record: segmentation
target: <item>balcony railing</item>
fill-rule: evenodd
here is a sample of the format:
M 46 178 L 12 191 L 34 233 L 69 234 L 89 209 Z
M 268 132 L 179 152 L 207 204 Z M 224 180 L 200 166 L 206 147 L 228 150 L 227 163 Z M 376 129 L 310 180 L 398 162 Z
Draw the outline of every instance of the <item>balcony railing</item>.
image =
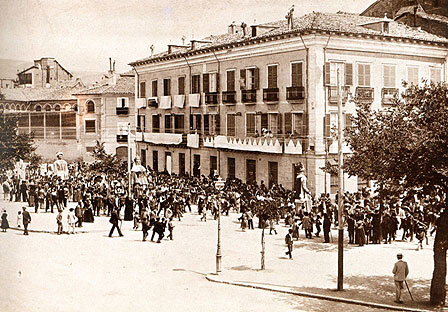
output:
M 328 89 L 328 100 L 330 105 L 337 105 L 338 103 L 338 87 L 336 86 L 329 86 Z M 343 105 L 345 104 L 348 99 L 348 95 L 350 92 L 350 87 L 348 86 L 342 86 L 342 101 Z
M 219 93 L 217 92 L 211 92 L 209 93 L 205 93 L 205 103 L 210 105 L 211 104 L 218 104 L 218 97 Z
M 374 88 L 366 87 L 357 87 L 356 90 L 356 97 L 357 97 L 359 101 L 366 102 L 373 102 L 374 98 Z
M 116 114 L 119 115 L 128 115 L 129 113 L 129 108 L 127 107 L 117 107 L 116 110 Z
M 305 98 L 305 88 L 302 86 L 296 86 L 294 87 L 287 87 L 286 90 L 287 96 L 287 100 L 301 100 Z
M 390 105 L 394 104 L 394 100 L 395 98 L 398 94 L 398 89 L 396 88 L 383 88 L 382 91 L 382 104 L 385 105 Z
M 126 135 L 117 135 L 117 142 L 120 143 L 126 143 L 128 140 L 128 136 Z
M 266 88 L 264 89 L 263 90 L 263 101 L 266 102 L 278 102 L 279 98 L 279 88 Z
M 222 102 L 225 104 L 232 104 L 236 103 L 236 91 L 223 91 L 222 94 Z
M 256 89 L 253 89 L 249 90 L 242 90 L 242 102 L 245 103 L 256 103 L 257 99 L 257 91 Z

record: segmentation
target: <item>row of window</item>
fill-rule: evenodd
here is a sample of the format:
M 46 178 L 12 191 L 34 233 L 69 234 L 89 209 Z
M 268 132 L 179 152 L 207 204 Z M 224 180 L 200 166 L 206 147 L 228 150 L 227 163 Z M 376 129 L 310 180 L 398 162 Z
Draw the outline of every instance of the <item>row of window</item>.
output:
M 57 104 L 53 106 L 49 104 L 43 106 L 41 105 L 35 105 L 34 107 L 34 111 L 40 112 L 41 111 L 48 111 L 46 112 L 55 111 L 65 111 L 76 110 L 76 103 L 75 105 L 67 104 L 61 105 Z M 8 110 L 23 111 L 27 111 L 27 109 L 28 105 L 24 104 L 0 104 L 0 110 Z
M 258 67 L 250 67 L 240 70 L 239 81 L 239 88 L 242 90 L 256 90 L 260 88 L 259 84 L 260 78 L 260 71 Z M 207 73 L 202 74 L 202 93 L 214 93 L 219 92 L 219 76 L 217 72 Z M 151 96 L 156 97 L 160 95 L 165 96 L 173 95 L 172 88 L 171 78 L 165 78 L 162 83 L 163 93 L 159 94 L 158 90 L 159 84 L 157 79 L 151 81 Z M 303 86 L 303 79 L 302 72 L 303 62 L 295 62 L 291 64 L 291 73 L 290 75 L 292 87 Z M 274 64 L 267 66 L 267 89 L 273 89 L 278 88 L 278 65 Z M 226 92 L 236 91 L 236 69 L 231 69 L 226 71 L 225 75 L 226 79 Z M 191 94 L 197 94 L 201 92 L 201 74 L 193 74 L 191 77 Z M 177 78 L 177 95 L 186 95 L 185 82 L 185 76 L 181 76 Z M 146 90 L 146 82 L 141 80 L 139 87 L 139 97 L 144 99 L 147 95 Z
M 247 137 L 270 136 L 280 136 L 284 135 L 297 138 L 306 136 L 308 133 L 308 124 L 306 118 L 306 114 L 299 112 L 294 113 L 245 113 L 245 133 Z M 220 115 L 216 114 L 191 114 L 189 118 L 190 130 L 207 135 L 219 135 L 221 131 L 220 126 Z M 159 134 L 162 130 L 166 133 L 185 133 L 184 114 L 166 114 L 162 119 L 162 115 L 152 115 L 152 120 L 151 131 Z M 226 136 L 236 136 L 237 132 L 237 119 L 241 115 L 235 114 L 226 114 Z M 331 129 L 337 126 L 337 114 L 326 114 L 323 121 L 324 133 L 325 137 L 331 137 Z M 139 115 L 137 119 L 137 127 L 138 131 L 146 131 L 146 119 L 144 115 Z M 344 114 L 343 127 L 351 125 L 350 118 L 350 114 Z M 164 123 L 163 128 L 161 123 L 163 119 Z
M 364 63 L 357 63 L 356 72 L 356 82 L 354 79 L 354 67 L 352 63 L 336 62 L 326 62 L 324 68 L 324 81 L 327 86 L 337 86 L 337 73 L 340 73 L 340 85 L 351 86 L 355 84 L 361 87 L 370 87 L 372 84 L 372 64 Z M 251 67 L 240 70 L 239 81 L 239 86 L 241 90 L 258 90 L 260 87 L 260 71 L 258 67 Z M 397 75 L 397 65 L 387 64 L 382 68 L 383 88 L 398 88 Z M 213 73 L 206 73 L 202 75 L 202 93 L 214 93 L 219 92 L 219 74 L 215 72 Z M 290 64 L 290 87 L 303 87 L 303 62 L 294 62 Z M 173 95 L 171 78 L 164 78 L 162 84 L 163 90 L 162 94 L 159 94 L 159 84 L 157 79 L 151 81 L 151 96 L 156 97 L 160 95 L 165 96 Z M 267 74 L 267 83 L 266 88 L 274 90 L 279 88 L 278 83 L 278 64 L 267 65 L 266 76 Z M 418 66 L 406 66 L 407 76 L 405 80 L 416 85 L 420 82 L 421 78 Z M 225 76 L 226 78 L 226 92 L 236 91 L 236 69 L 226 70 Z M 191 77 L 191 94 L 196 94 L 201 92 L 201 74 L 193 74 Z M 442 77 L 442 71 L 441 67 L 430 67 L 429 70 L 430 75 L 429 80 L 436 83 L 441 81 Z M 181 95 L 185 95 L 185 76 L 181 76 L 177 78 L 177 94 Z M 141 81 L 139 87 L 139 98 L 146 98 L 146 81 Z
M 330 86 L 334 86 L 338 85 L 338 73 L 339 71 L 341 82 L 340 80 L 340 85 L 351 86 L 354 84 L 353 74 L 353 64 L 341 62 L 327 62 L 324 69 L 325 85 Z M 382 84 L 384 88 L 398 88 L 399 86 L 397 80 L 397 65 L 391 64 L 384 64 L 382 67 Z M 365 63 L 357 63 L 357 85 L 361 87 L 372 87 L 372 65 Z M 418 85 L 421 81 L 422 76 L 420 75 L 418 66 L 406 66 L 406 81 L 410 84 Z M 429 67 L 429 80 L 435 83 L 440 82 L 442 78 L 442 71 L 441 67 Z
M 129 98 L 125 97 L 119 97 L 118 96 L 116 105 L 117 113 L 118 114 L 128 114 L 129 104 Z M 94 101 L 90 100 L 88 100 L 85 105 L 86 111 L 86 113 L 95 113 L 95 105 Z

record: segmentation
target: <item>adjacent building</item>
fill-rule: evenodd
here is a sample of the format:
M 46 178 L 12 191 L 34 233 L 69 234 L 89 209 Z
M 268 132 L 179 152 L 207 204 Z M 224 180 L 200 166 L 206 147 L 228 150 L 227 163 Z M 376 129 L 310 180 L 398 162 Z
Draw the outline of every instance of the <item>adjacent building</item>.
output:
M 47 88 L 59 86 L 62 83 L 70 82 L 73 78 L 73 74 L 60 65 L 60 63 L 54 58 L 49 57 L 45 57 L 38 60 L 34 60 L 34 65 L 22 71 L 17 74 L 18 78 L 18 86 L 26 88 Z
M 391 106 L 391 99 L 403 90 L 402 81 L 418 84 L 424 79 L 436 82 L 447 80 L 448 40 L 389 19 L 348 14 L 313 13 L 294 19 L 291 11 L 286 20 L 252 26 L 231 24 L 226 34 L 210 36 L 202 40 L 192 40 L 190 45 L 170 45 L 166 52 L 130 63 L 135 69 L 136 105 L 137 154 L 141 156 L 142 162 L 156 170 L 165 170 L 179 174 L 208 175 L 217 172 L 222 178 L 238 178 L 246 182 L 263 182 L 267 185 L 280 184 L 289 189 L 296 187 L 295 177 L 299 163 L 304 165 L 312 193 L 335 193 L 338 187 L 338 178 L 321 170 L 327 162 L 336 163 L 337 145 L 331 130 L 337 123 L 337 84 L 342 85 L 344 102 L 344 126 L 350 126 L 350 116 L 355 110 L 354 104 L 345 101 L 353 96 L 379 109 Z M 344 190 L 355 191 L 367 183 L 354 177 L 344 176 Z M 346 145 L 343 152 L 351 153 Z

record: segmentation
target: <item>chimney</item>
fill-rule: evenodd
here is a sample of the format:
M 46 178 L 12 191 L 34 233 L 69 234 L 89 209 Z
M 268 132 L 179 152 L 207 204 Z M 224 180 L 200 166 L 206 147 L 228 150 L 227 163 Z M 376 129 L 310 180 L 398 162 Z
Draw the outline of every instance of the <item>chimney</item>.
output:
M 191 50 L 194 50 L 196 47 L 196 41 L 194 40 L 189 41 L 191 42 Z
M 236 30 L 236 25 L 234 20 L 228 27 L 228 34 L 235 34 Z
M 184 34 L 181 39 L 182 43 L 182 45 L 185 45 L 185 40 L 186 38 Z
M 387 13 L 386 12 L 383 20 L 382 31 L 382 32 L 388 34 L 389 32 L 389 25 L 390 21 L 387 17 Z
M 152 58 L 154 51 L 154 47 L 155 49 L 154 45 L 151 45 L 150 48 L 151 52 L 151 56 Z
M 172 45 L 168 45 L 168 54 L 171 54 L 172 52 Z
M 115 59 L 113 62 L 113 72 L 115 72 Z
M 109 61 L 110 65 L 109 71 L 112 71 L 112 62 L 111 57 L 109 57 Z
M 287 18 L 288 30 L 292 30 L 293 28 L 293 19 L 294 5 L 292 5 L 292 6 L 289 10 L 286 16 L 285 15 L 286 20 Z
M 257 27 L 256 25 L 252 25 L 251 28 L 251 35 L 252 37 L 256 37 L 257 35 Z
M 418 10 L 417 6 L 414 6 L 413 13 L 413 26 L 416 27 L 417 25 L 416 20 L 417 8 Z

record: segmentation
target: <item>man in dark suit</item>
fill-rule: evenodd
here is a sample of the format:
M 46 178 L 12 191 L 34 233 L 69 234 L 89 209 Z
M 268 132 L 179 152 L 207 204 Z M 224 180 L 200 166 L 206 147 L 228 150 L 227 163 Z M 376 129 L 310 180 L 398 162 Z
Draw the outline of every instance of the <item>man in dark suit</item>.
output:
M 31 221 L 31 217 L 28 211 L 26 211 L 26 207 L 23 207 L 23 219 L 24 231 L 24 235 L 29 235 L 28 232 L 28 225 Z
M 123 235 L 118 224 L 119 218 L 118 213 L 116 209 L 114 209 L 111 214 L 111 216 L 109 222 L 112 223 L 112 227 L 109 234 L 109 237 L 111 237 L 115 229 L 115 227 L 118 231 L 119 236 L 122 237 Z

